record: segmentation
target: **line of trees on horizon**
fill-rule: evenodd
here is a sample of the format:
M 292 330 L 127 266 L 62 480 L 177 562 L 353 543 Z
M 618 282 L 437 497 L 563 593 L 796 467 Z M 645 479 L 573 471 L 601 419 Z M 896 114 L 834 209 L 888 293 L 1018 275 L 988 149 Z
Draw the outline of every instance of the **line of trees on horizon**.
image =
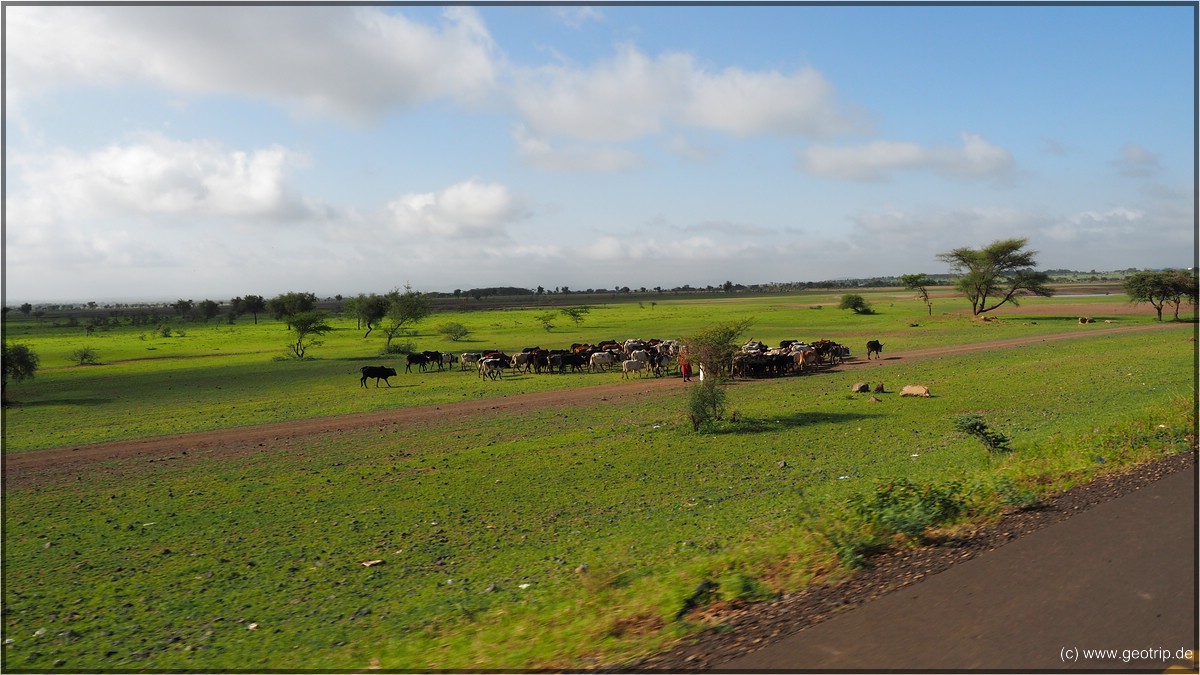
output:
M 580 295 L 632 296 L 639 295 L 726 293 L 785 293 L 794 291 L 852 289 L 880 287 L 907 287 L 907 279 L 911 274 L 868 277 L 750 284 L 727 281 L 719 285 L 694 286 L 687 284 L 666 288 L 661 286 L 632 288 L 627 286 L 578 289 L 567 286 L 529 288 L 516 286 L 495 286 L 455 290 L 451 292 L 429 291 L 422 294 L 434 300 L 452 299 L 464 301 L 503 298 Z M 260 295 L 244 295 L 225 301 L 179 299 L 175 301 L 141 301 L 100 303 L 93 301 L 73 303 L 55 302 L 32 303 L 26 302 L 18 306 L 4 306 L 4 314 L 14 310 L 36 318 L 52 313 L 85 310 L 119 310 L 121 315 L 136 315 L 139 310 L 158 310 L 169 308 L 178 316 L 193 322 L 205 322 L 219 316 L 223 308 L 239 316 L 249 313 L 255 317 L 267 311 L 264 297 Z M 1131 268 L 1106 271 L 1089 270 L 1051 269 L 1039 273 L 1048 276 L 1047 283 L 1065 283 L 1082 281 L 1119 282 L 1131 275 L 1143 272 L 1162 272 L 1173 268 Z M 962 273 L 922 273 L 928 287 L 955 285 Z M 308 293 L 315 303 L 327 305 L 346 302 L 353 297 L 340 294 L 323 297 Z

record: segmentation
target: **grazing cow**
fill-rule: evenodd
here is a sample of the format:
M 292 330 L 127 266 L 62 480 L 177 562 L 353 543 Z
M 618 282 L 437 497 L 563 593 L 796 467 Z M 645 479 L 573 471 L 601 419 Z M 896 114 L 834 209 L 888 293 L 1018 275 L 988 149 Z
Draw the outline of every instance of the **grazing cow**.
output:
M 443 370 L 443 363 L 442 354 L 437 351 L 424 351 L 420 354 L 425 357 L 425 366 L 431 366 L 436 365 L 439 371 Z
M 592 354 L 589 362 L 590 368 L 594 371 L 598 369 L 602 371 L 606 371 L 607 367 L 615 365 L 616 359 L 611 353 L 601 351 Z
M 494 380 L 498 378 L 502 378 L 502 372 L 505 361 L 498 358 L 485 358 L 479 361 L 479 377 Z
M 900 397 L 909 396 L 913 396 L 930 397 L 931 395 L 928 387 L 921 385 L 905 385 L 900 392 Z
M 792 356 L 795 368 L 802 372 L 808 367 L 815 367 L 817 363 L 817 352 L 811 349 L 801 351 L 793 352 Z
M 481 353 L 463 352 L 459 358 L 461 366 L 461 371 L 465 371 L 468 364 L 469 364 L 473 367 L 477 367 L 478 362 L 483 358 Z
M 513 355 L 511 363 L 514 371 L 523 371 L 527 373 L 531 371 L 535 360 L 535 355 L 530 352 L 524 352 Z
M 872 352 L 880 358 L 883 347 L 883 344 L 876 340 L 872 340 L 867 343 L 867 359 L 870 360 Z
M 390 387 L 389 377 L 398 375 L 396 370 L 390 367 L 372 366 L 363 366 L 360 370 L 361 376 L 360 383 L 361 387 L 365 388 L 367 378 L 376 378 L 376 389 L 380 378 L 384 380 L 386 384 Z
M 627 378 L 631 372 L 641 372 L 644 365 L 642 361 L 635 359 L 631 359 L 623 362 L 622 367 L 623 380 Z
M 406 356 L 406 373 L 411 372 L 412 365 L 417 365 L 420 372 L 425 372 L 428 361 L 428 357 L 424 354 L 410 354 Z

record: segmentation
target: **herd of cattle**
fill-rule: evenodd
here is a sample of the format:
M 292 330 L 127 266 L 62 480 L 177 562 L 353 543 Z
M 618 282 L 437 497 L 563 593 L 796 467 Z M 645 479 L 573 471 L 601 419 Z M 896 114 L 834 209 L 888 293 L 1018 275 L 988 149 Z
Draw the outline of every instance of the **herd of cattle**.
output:
M 620 367 L 623 377 L 651 374 L 657 377 L 680 372 L 679 364 L 687 359 L 678 340 L 632 339 L 622 342 L 607 340 L 594 344 L 574 344 L 568 349 L 545 349 L 531 346 L 511 356 L 500 351 L 465 352 L 458 355 L 434 351 L 407 354 L 405 372 L 453 369 L 456 363 L 461 371 L 472 368 L 480 378 L 495 380 L 502 377 L 505 370 L 523 373 L 605 372 Z M 810 344 L 797 340 L 783 340 L 776 349 L 754 340 L 745 344 L 721 370 L 735 377 L 755 378 L 802 374 L 839 363 L 850 356 L 850 348 L 824 338 Z M 359 383 L 365 388 L 367 379 L 374 378 L 377 388 L 381 379 L 390 387 L 389 377 L 398 375 L 394 368 L 379 366 L 363 366 Z M 881 354 L 883 345 L 874 339 L 867 343 L 867 358 Z M 695 364 L 702 380 L 705 374 L 705 364 Z

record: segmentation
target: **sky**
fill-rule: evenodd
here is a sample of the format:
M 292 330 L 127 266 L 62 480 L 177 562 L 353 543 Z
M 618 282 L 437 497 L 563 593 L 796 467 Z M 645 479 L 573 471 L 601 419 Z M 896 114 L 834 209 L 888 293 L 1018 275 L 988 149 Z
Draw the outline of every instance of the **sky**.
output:
M 304 291 L 323 297 L 411 288 L 427 292 L 495 286 L 588 288 L 714 286 L 950 272 L 937 253 L 1014 237 L 1027 238 L 1040 269 L 1104 270 L 1192 266 L 1196 256 L 1196 6 L 1033 5 L 741 6 L 28 6 L 4 6 L 4 303 L 214 299 Z

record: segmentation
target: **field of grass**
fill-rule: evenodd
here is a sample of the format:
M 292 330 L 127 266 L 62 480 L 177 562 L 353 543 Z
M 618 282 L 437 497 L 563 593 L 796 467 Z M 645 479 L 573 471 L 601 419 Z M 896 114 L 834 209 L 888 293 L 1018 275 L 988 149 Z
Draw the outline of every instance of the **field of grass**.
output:
M 382 668 L 425 670 L 572 668 L 619 664 L 697 629 L 693 617 L 674 618 L 703 579 L 720 584 L 708 601 L 758 600 L 851 572 L 856 556 L 887 537 L 869 510 L 850 508 L 885 485 L 901 480 L 948 491 L 962 508 L 950 523 L 977 521 L 1108 470 L 1194 448 L 1195 354 L 1194 325 L 1021 347 L 810 377 L 736 382 L 727 388 L 731 415 L 713 430 L 697 435 L 683 418 L 684 385 L 649 402 L 608 404 L 451 420 L 433 427 L 369 429 L 294 440 L 266 451 L 229 458 L 116 463 L 82 481 L 5 491 L 4 668 L 68 670 Z M 6 449 L 46 447 L 114 438 L 279 419 L 508 394 L 619 379 L 619 375 L 516 377 L 485 385 L 469 373 L 400 374 L 396 389 L 360 390 L 355 371 L 382 342 L 339 333 L 302 363 L 270 360 L 282 351 L 281 325 L 238 326 L 231 334 L 201 327 L 150 344 L 175 358 L 119 363 L 136 349 L 95 340 L 104 366 L 64 367 L 54 361 L 76 347 L 41 328 L 10 340 L 33 345 L 46 369 L 13 392 L 24 404 L 6 411 Z M 712 321 L 755 316 L 755 339 L 830 338 L 852 344 L 877 336 L 893 351 L 1065 330 L 1068 317 L 1011 314 L 998 325 L 982 325 L 951 313 L 925 317 L 923 304 L 872 298 L 881 314 L 855 317 L 834 309 L 836 295 L 821 310 L 806 296 L 791 307 L 778 299 L 595 308 L 581 327 L 538 333 L 522 310 L 434 318 L 474 324 L 470 347 L 417 336 L 418 349 L 547 347 L 609 337 L 676 337 Z M 1013 452 L 995 456 L 953 427 L 952 418 L 974 412 L 1012 439 Z M 852 395 L 850 383 L 882 377 L 890 393 L 911 382 L 931 386 L 930 399 Z M 1119 317 L 1124 325 L 1148 321 L 1140 315 Z
M 42 360 L 36 379 L 12 385 L 11 396 L 23 403 L 5 412 L 5 449 L 10 452 L 213 429 L 558 389 L 619 380 L 620 373 L 573 375 L 567 378 L 526 376 L 485 383 L 469 372 L 405 373 L 402 356 L 379 357 L 384 342 L 377 332 L 365 339 L 353 320 L 334 319 L 334 329 L 303 363 L 284 357 L 289 334 L 282 322 L 261 318 L 257 326 L 244 317 L 236 324 L 176 324 L 165 339 L 154 328 L 123 326 L 86 335 L 84 329 L 10 317 L 5 327 L 8 341 L 28 345 Z M 901 290 L 864 293 L 879 313 L 861 316 L 836 309 L 839 294 L 814 292 L 798 296 L 684 300 L 594 307 L 578 327 L 564 317 L 550 333 L 535 318 L 543 309 L 439 313 L 419 325 L 417 336 L 400 338 L 418 349 L 460 352 L 498 349 L 513 353 L 526 346 L 566 347 L 573 343 L 637 337 L 670 339 L 686 336 L 716 322 L 754 318 L 749 337 L 775 344 L 784 339 L 832 339 L 851 346 L 860 355 L 868 339 L 881 339 L 890 355 L 914 349 L 1075 330 L 1075 317 L 1005 314 L 1000 322 L 982 324 L 965 316 L 966 301 L 955 297 L 935 297 L 935 316 L 927 317 L 925 306 Z M 392 389 L 360 390 L 358 369 L 365 364 L 393 365 L 399 372 Z M 462 322 L 472 333 L 454 343 L 435 333 L 434 327 L 445 322 Z M 96 350 L 100 365 L 72 365 L 71 353 L 85 346 Z M 1121 325 L 1152 322 L 1149 315 L 1120 316 Z M 1030 311 L 1056 301 L 1037 298 L 1021 304 Z M 1111 301 L 1110 297 L 1071 298 L 1071 303 Z

